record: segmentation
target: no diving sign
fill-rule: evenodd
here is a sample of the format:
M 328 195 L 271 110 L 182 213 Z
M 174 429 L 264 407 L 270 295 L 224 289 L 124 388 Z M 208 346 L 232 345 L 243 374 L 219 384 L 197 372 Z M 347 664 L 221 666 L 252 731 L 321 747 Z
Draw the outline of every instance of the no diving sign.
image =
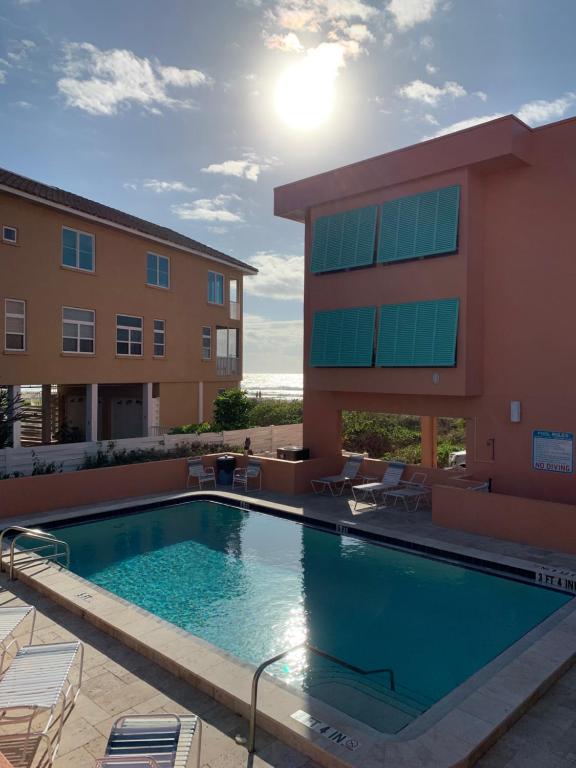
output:
M 359 741 L 346 735 L 346 734 L 339 730 L 301 710 L 298 710 L 291 715 L 292 718 L 308 727 L 312 730 L 323 735 L 326 739 L 351 751 L 357 750 L 360 746 Z
M 532 465 L 534 470 L 573 474 L 573 433 L 555 431 L 533 430 Z

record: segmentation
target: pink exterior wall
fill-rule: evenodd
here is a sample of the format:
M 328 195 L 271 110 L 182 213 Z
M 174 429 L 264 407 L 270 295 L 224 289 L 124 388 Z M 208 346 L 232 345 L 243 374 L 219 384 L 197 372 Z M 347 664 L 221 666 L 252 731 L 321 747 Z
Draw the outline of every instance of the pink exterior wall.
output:
M 306 223 L 304 438 L 314 457 L 337 456 L 340 448 L 340 412 L 346 409 L 467 418 L 468 468 L 475 477 L 492 478 L 495 492 L 576 504 L 575 475 L 532 470 L 532 430 L 576 432 L 576 334 L 572 333 L 576 264 L 573 223 L 576 200 L 576 118 L 531 130 L 515 117 L 508 117 L 276 189 L 275 213 Z M 322 369 L 308 367 L 312 318 L 316 310 L 395 303 L 457 296 L 461 303 L 455 368 Z M 452 184 L 460 183 L 462 191 L 459 228 L 459 251 L 455 254 L 321 275 L 309 273 L 314 218 Z M 521 401 L 521 423 L 510 423 L 510 401 Z M 434 371 L 440 374 L 439 384 L 431 382 Z

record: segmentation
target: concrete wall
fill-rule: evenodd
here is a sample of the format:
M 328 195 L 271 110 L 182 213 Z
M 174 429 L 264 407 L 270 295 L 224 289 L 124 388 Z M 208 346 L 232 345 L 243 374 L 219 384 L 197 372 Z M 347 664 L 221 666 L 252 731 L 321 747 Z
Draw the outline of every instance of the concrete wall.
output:
M 276 213 L 305 223 L 305 327 L 304 442 L 314 457 L 338 456 L 341 446 L 340 414 L 343 409 L 467 418 L 467 468 L 476 476 L 492 479 L 496 492 L 576 504 L 575 475 L 535 470 L 532 466 L 532 433 L 535 429 L 576 433 L 576 334 L 571 332 L 575 271 L 573 217 L 576 200 L 576 118 L 532 130 L 513 117 L 508 117 L 276 189 Z M 450 297 L 459 297 L 461 304 L 455 368 L 322 369 L 308 367 L 313 312 L 319 310 Z M 452 184 L 460 183 L 462 192 L 459 228 L 459 249 L 455 254 L 321 275 L 310 274 L 313 223 L 317 217 Z M 521 401 L 521 422 L 510 422 L 510 401 Z M 439 373 L 439 382 L 433 383 L 432 374 Z

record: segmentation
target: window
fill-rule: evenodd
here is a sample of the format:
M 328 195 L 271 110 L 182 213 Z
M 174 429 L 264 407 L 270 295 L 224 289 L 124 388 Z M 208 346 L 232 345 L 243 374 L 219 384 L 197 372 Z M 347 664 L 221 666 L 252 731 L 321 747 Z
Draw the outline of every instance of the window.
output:
M 116 347 L 117 355 L 128 356 L 141 356 L 143 345 L 143 334 L 142 329 L 144 320 L 140 317 L 117 315 L 117 330 Z
M 211 327 L 202 327 L 202 360 L 211 360 L 211 342 L 212 340 Z
M 230 319 L 235 320 L 240 320 L 240 305 L 238 299 L 238 280 L 232 278 L 229 282 L 229 291 L 230 313 Z
M 73 268 L 86 271 L 94 271 L 94 235 L 81 232 L 67 228 L 63 228 L 62 239 L 62 265 Z
M 224 277 L 222 274 L 209 271 L 208 274 L 208 302 L 210 303 L 222 305 L 224 304 Z
M 217 375 L 234 375 L 238 374 L 240 369 L 239 360 L 239 333 L 238 329 L 232 328 L 224 328 L 218 327 L 216 330 L 216 349 Z
M 91 310 L 63 307 L 62 310 L 62 352 L 69 353 L 93 354 L 95 350 L 95 312 Z
M 310 355 L 310 365 L 314 367 L 371 367 L 373 363 L 373 351 L 375 331 L 376 307 L 361 307 L 324 311 L 317 311 L 314 315 Z
M 169 288 L 170 279 L 169 270 L 169 258 L 164 256 L 160 256 L 153 253 L 147 253 L 147 284 L 164 288 Z
M 25 351 L 26 347 L 25 330 L 26 302 L 22 300 L 10 299 L 5 299 L 5 349 L 15 351 Z
M 154 320 L 154 351 L 153 353 L 155 357 L 165 357 L 165 320 Z
M 18 232 L 16 228 L 8 226 L 3 226 L 2 231 L 2 238 L 5 243 L 13 244 L 17 243 L 18 236 Z

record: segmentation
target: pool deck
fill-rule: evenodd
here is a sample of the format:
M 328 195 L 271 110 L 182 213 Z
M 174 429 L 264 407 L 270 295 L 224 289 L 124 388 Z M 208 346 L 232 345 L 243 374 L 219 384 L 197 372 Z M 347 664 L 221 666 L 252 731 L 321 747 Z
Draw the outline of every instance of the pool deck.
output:
M 7 589 L 0 596 L 0 604 L 16 598 L 36 605 L 42 615 L 37 638 L 44 642 L 77 637 L 87 644 L 87 679 L 77 705 L 65 727 L 61 750 L 54 768 L 93 766 L 94 756 L 101 754 L 112 719 L 127 711 L 146 713 L 153 711 L 194 711 L 207 721 L 202 761 L 203 768 L 263 768 L 268 765 L 283 768 L 314 768 L 310 759 L 264 733 L 259 735 L 257 756 L 251 762 L 244 748 L 236 744 L 233 737 L 246 731 L 246 721 L 227 708 L 125 645 L 22 583 L 3 581 Z M 312 496 L 287 497 L 260 491 L 247 497 L 283 506 L 306 516 L 346 526 L 351 533 L 356 528 L 468 555 L 475 554 L 506 565 L 543 565 L 576 570 L 576 557 L 457 531 L 440 528 L 431 522 L 429 509 L 407 514 L 401 507 L 375 510 L 360 506 L 355 514 L 350 499 Z M 569 668 L 476 764 L 481 768 L 567 768 L 576 764 L 576 670 Z M 85 513 L 85 509 L 68 510 L 34 517 L 34 527 L 55 518 L 72 517 Z M 123 508 L 154 500 L 140 497 L 119 502 Z M 425 756 L 415 755 L 412 762 L 401 764 L 415 768 L 432 764 L 420 761 Z M 90 509 L 106 512 L 112 505 L 100 505 Z

